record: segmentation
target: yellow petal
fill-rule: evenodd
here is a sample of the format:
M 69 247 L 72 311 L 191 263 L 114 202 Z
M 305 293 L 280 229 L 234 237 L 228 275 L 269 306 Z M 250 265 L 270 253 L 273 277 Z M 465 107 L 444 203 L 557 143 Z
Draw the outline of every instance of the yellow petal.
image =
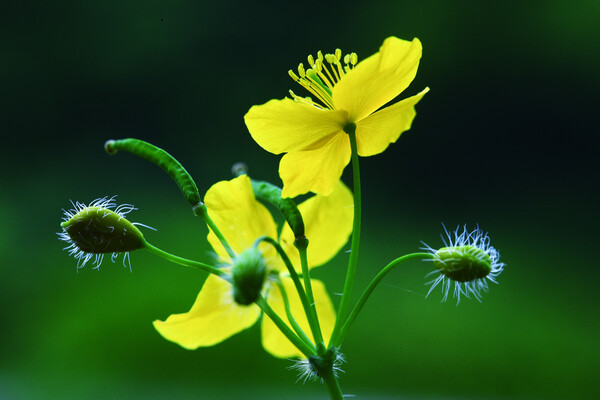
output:
M 428 87 L 418 94 L 400 101 L 371 115 L 357 123 L 356 133 L 358 154 L 361 156 L 370 156 L 381 153 L 387 148 L 390 143 L 394 143 L 399 137 L 401 133 L 410 129 L 413 120 L 416 114 L 414 107 L 429 90 Z
M 422 47 L 420 41 L 416 38 L 411 42 L 392 37 L 388 37 L 384 42 L 378 53 L 360 62 L 333 87 L 333 100 L 336 109 L 347 110 L 351 121 L 358 122 L 396 97 L 411 83 L 416 74 L 422 53 Z
M 342 181 L 338 181 L 333 191 L 329 196 L 315 195 L 298 206 L 304 221 L 306 236 L 309 240 L 307 255 L 309 269 L 321 265 L 332 259 L 347 242 L 352 231 L 353 217 L 353 195 Z M 296 269 L 301 272 L 299 253 L 293 244 L 295 239 L 294 235 L 289 225 L 285 224 L 280 235 L 280 242 Z
M 153 325 L 165 339 L 174 342 L 187 349 L 192 350 L 199 347 L 212 346 L 253 325 L 257 320 L 260 314 L 260 309 L 254 304 L 247 306 L 239 306 L 233 299 L 231 285 L 224 280 L 214 275 L 210 275 L 207 279 L 194 304 L 188 313 L 180 314 L 174 314 L 168 317 L 166 321 L 154 320 Z
M 343 111 L 327 110 L 321 109 L 286 98 L 282 100 L 272 100 L 262 105 L 252 106 L 244 118 L 247 127 L 254 140 L 262 147 L 271 153 L 278 154 L 285 152 L 296 151 L 314 148 L 319 146 L 319 142 L 341 130 L 347 121 L 347 113 Z
M 279 173 L 284 185 L 282 192 L 282 197 L 295 197 L 310 191 L 324 195 L 330 194 L 341 176 L 344 168 L 349 163 L 351 151 L 348 135 L 341 131 L 331 137 L 328 142 L 313 150 L 291 152 L 282 157 L 279 168 Z
M 277 237 L 277 227 L 269 211 L 255 199 L 249 176 L 243 175 L 229 181 L 222 181 L 215 184 L 207 191 L 204 200 L 210 216 L 234 251 L 238 254 L 254 244 L 255 240 L 262 236 Z M 223 260 L 230 260 L 224 248 L 211 230 L 208 235 L 208 240 L 212 247 Z M 266 259 L 270 256 L 273 249 L 264 251 Z M 265 245 L 261 250 L 271 248 Z
M 262 343 L 266 351 L 276 357 L 283 358 L 287 358 L 298 357 L 305 358 L 299 350 L 285 337 L 268 316 L 263 315 L 262 324 Z M 334 327 L 336 315 L 331 301 L 328 295 L 324 284 L 318 280 L 311 280 L 315 302 L 323 336 L 326 344 L 328 342 Z M 303 307 L 292 280 L 287 277 L 282 277 L 281 279 L 290 302 L 290 307 L 295 320 L 307 336 L 314 342 L 310 327 L 306 318 Z M 267 299 L 268 303 L 279 316 L 290 326 L 286 316 L 284 302 L 278 287 L 273 285 Z

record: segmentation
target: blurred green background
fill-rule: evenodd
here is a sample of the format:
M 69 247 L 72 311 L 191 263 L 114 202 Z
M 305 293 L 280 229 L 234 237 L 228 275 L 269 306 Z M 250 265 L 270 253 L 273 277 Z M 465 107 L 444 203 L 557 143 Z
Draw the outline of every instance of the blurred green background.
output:
M 217 346 L 190 352 L 160 338 L 150 322 L 189 309 L 205 277 L 144 253 L 132 253 L 133 272 L 106 260 L 100 270 L 77 270 L 57 239 L 62 208 L 70 208 L 69 199 L 85 202 L 108 194 L 140 208 L 130 218 L 159 229 L 145 235 L 153 244 L 188 258 L 207 259 L 206 228 L 196 219 L 170 179 L 157 168 L 130 155 L 106 156 L 102 145 L 108 138 L 139 137 L 169 150 L 192 172 L 202 193 L 215 182 L 230 178 L 230 166 L 240 160 L 249 164 L 252 177 L 278 182 L 278 157 L 264 151 L 253 142 L 241 119 L 250 106 L 285 96 L 294 85 L 286 72 L 318 49 L 356 51 L 361 59 L 375 52 L 388 35 L 421 40 L 425 49 L 418 75 L 404 95 L 413 95 L 428 85 L 432 90 L 418 106 L 414 126 L 383 154 L 361 160 L 364 200 L 363 236 L 357 285 L 360 289 L 389 260 L 419 248 L 421 239 L 434 247 L 440 244 L 441 221 L 450 227 L 480 223 L 508 266 L 482 302 L 441 303 L 439 290 L 425 299 L 427 266 L 415 263 L 393 272 L 377 290 L 343 346 L 348 361 L 340 385 L 358 398 L 467 399 L 598 399 L 600 267 L 597 254 L 599 213 L 597 109 L 600 103 L 600 1 L 532 1 L 526 2 L 424 1 L 300 3 L 238 2 L 13 2 L 2 6 L 0 30 L 0 115 L 2 138 L 0 149 L 0 309 L 0 399 L 109 399 L 326 398 L 325 389 L 316 383 L 296 384 L 290 361 L 274 359 L 261 349 L 258 325 Z M 347 254 L 339 254 L 332 264 L 315 272 L 333 293 L 341 291 Z

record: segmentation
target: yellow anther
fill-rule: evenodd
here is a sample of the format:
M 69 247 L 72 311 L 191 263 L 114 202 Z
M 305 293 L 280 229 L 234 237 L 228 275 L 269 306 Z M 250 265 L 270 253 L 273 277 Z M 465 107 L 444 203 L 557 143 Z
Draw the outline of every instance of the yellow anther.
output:
M 295 81 L 298 81 L 299 79 L 297 75 L 291 70 L 289 70 L 288 73 L 291 78 Z
M 298 72 L 301 78 L 304 78 L 305 76 L 305 71 L 304 67 L 302 63 L 300 63 L 298 67 Z
M 322 61 L 321 59 L 317 59 L 315 63 L 314 68 L 316 72 L 321 72 L 323 66 Z
M 289 76 L 315 97 L 309 97 L 303 98 L 290 91 L 290 94 L 295 101 L 311 105 L 318 108 L 329 109 L 336 109 L 333 103 L 332 94 L 334 87 L 344 76 L 348 72 L 358 63 L 356 52 L 344 55 L 338 47 L 333 53 L 328 53 L 324 55 L 322 51 L 317 52 L 316 57 L 311 54 L 306 57 L 309 65 L 306 69 L 301 62 L 298 66 L 298 70 L 297 74 L 292 71 L 288 71 Z

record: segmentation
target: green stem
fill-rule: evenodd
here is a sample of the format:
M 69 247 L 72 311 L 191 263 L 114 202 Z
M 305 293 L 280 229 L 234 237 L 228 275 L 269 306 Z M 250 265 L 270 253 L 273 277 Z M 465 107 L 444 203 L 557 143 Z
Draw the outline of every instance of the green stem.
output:
M 327 386 L 328 391 L 330 396 L 330 399 L 335 400 L 343 400 L 344 398 L 343 393 L 339 384 L 339 382 L 334 372 L 332 371 L 324 377 L 323 376 L 323 380 Z
M 293 331 L 275 312 L 268 304 L 264 297 L 261 295 L 255 303 L 259 306 L 264 313 L 271 319 L 280 330 L 296 347 L 299 350 L 307 357 L 316 355 L 315 350 L 303 342 Z
M 236 256 L 235 252 L 233 250 L 225 238 L 209 215 L 205 204 L 200 201 L 193 209 L 194 214 L 202 219 L 207 225 L 212 232 L 213 232 L 224 247 L 231 259 L 234 260 Z
M 286 313 L 289 322 L 296 333 L 300 339 L 304 341 L 309 347 L 314 347 L 314 345 L 308 337 L 304 332 L 295 319 L 291 311 L 289 300 L 283 284 L 279 280 L 277 284 L 283 299 Z
M 349 123 L 344 127 L 344 131 L 348 134 L 351 146 L 351 154 L 353 174 L 354 208 L 353 230 L 352 234 L 351 249 L 343 292 L 336 321 L 330 342 L 330 346 L 335 345 L 340 342 L 338 338 L 342 327 L 342 323 L 346 318 L 348 312 L 350 299 L 354 283 L 357 265 L 361 225 L 361 189 L 359 163 L 355 131 L 356 127 L 355 123 Z
M 216 275 L 222 277 L 226 276 L 227 274 L 221 270 L 207 264 L 183 258 L 174 255 L 164 251 L 146 242 L 145 245 L 145 249 L 165 259 L 174 263 L 188 267 L 199 269 Z
M 316 332 L 320 333 L 318 322 L 313 316 L 312 312 L 312 308 L 303 287 L 299 277 L 289 258 L 278 242 L 271 238 L 266 236 L 265 236 L 258 239 L 255 243 L 255 245 L 263 241 L 272 245 L 276 250 L 282 259 L 287 268 L 291 278 L 293 281 L 300 298 L 302 304 L 312 333 L 314 338 L 318 336 L 314 333 Z
M 333 346 L 339 346 L 345 338 L 349 329 L 361 311 L 371 294 L 382 279 L 393 269 L 397 266 L 405 262 L 417 259 L 421 259 L 423 260 L 432 258 L 432 254 L 428 253 L 413 253 L 398 258 L 389 263 L 386 267 L 381 270 L 371 282 L 361 296 L 342 328 L 338 337 L 337 341 Z
M 314 328 L 311 326 L 316 343 L 324 343 L 323 339 L 317 313 L 310 277 L 307 258 L 307 248 L 308 240 L 304 239 L 300 243 L 297 239 L 295 243 L 300 255 L 302 269 L 302 273 L 304 281 L 304 288 L 305 288 L 310 310 L 310 317 L 307 313 L 308 318 L 313 320 Z

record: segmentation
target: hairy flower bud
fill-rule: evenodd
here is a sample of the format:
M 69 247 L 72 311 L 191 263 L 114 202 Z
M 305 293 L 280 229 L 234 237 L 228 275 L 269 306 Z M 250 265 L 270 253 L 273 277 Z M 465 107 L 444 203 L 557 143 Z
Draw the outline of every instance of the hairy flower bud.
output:
M 478 228 L 472 232 L 468 232 L 465 226 L 463 231 L 459 233 L 459 227 L 452 234 L 446 231 L 448 242 L 444 241 L 446 246 L 437 250 L 428 246 L 424 249 L 431 252 L 434 266 L 438 269 L 432 273 L 439 273 L 436 279 L 430 282 L 431 286 L 428 295 L 441 283 L 444 302 L 447 298 L 453 281 L 454 289 L 453 293 L 459 303 L 461 294 L 467 297 L 472 293 L 476 299 L 481 300 L 481 291 L 488 291 L 488 281 L 496 283 L 496 277 L 503 271 L 504 263 L 499 262 L 500 255 L 498 251 L 490 245 L 489 237 Z
M 113 258 L 124 252 L 127 258 L 127 253 L 144 247 L 146 242 L 141 231 L 131 222 L 125 218 L 126 214 L 135 209 L 132 205 L 125 204 L 117 207 L 113 210 L 109 209 L 117 206 L 113 198 L 105 198 L 95 200 L 87 206 L 78 202 L 74 204 L 74 209 L 64 212 L 65 217 L 61 225 L 64 231 L 59 233 L 60 239 L 70 244 L 65 249 L 78 260 L 78 268 L 82 267 L 94 256 L 94 263 L 98 268 L 102 261 L 104 254 L 113 253 Z
M 453 281 L 462 282 L 468 282 L 477 279 L 485 278 L 491 271 L 491 267 L 492 261 L 489 255 L 483 250 L 475 246 L 463 245 L 465 246 L 445 247 L 437 250 L 434 255 L 434 265 L 440 272 Z
M 234 262 L 232 272 L 233 298 L 239 305 L 248 305 L 253 303 L 258 299 L 264 283 L 267 271 L 265 262 L 261 252 L 256 247 L 251 247 L 238 255 Z

